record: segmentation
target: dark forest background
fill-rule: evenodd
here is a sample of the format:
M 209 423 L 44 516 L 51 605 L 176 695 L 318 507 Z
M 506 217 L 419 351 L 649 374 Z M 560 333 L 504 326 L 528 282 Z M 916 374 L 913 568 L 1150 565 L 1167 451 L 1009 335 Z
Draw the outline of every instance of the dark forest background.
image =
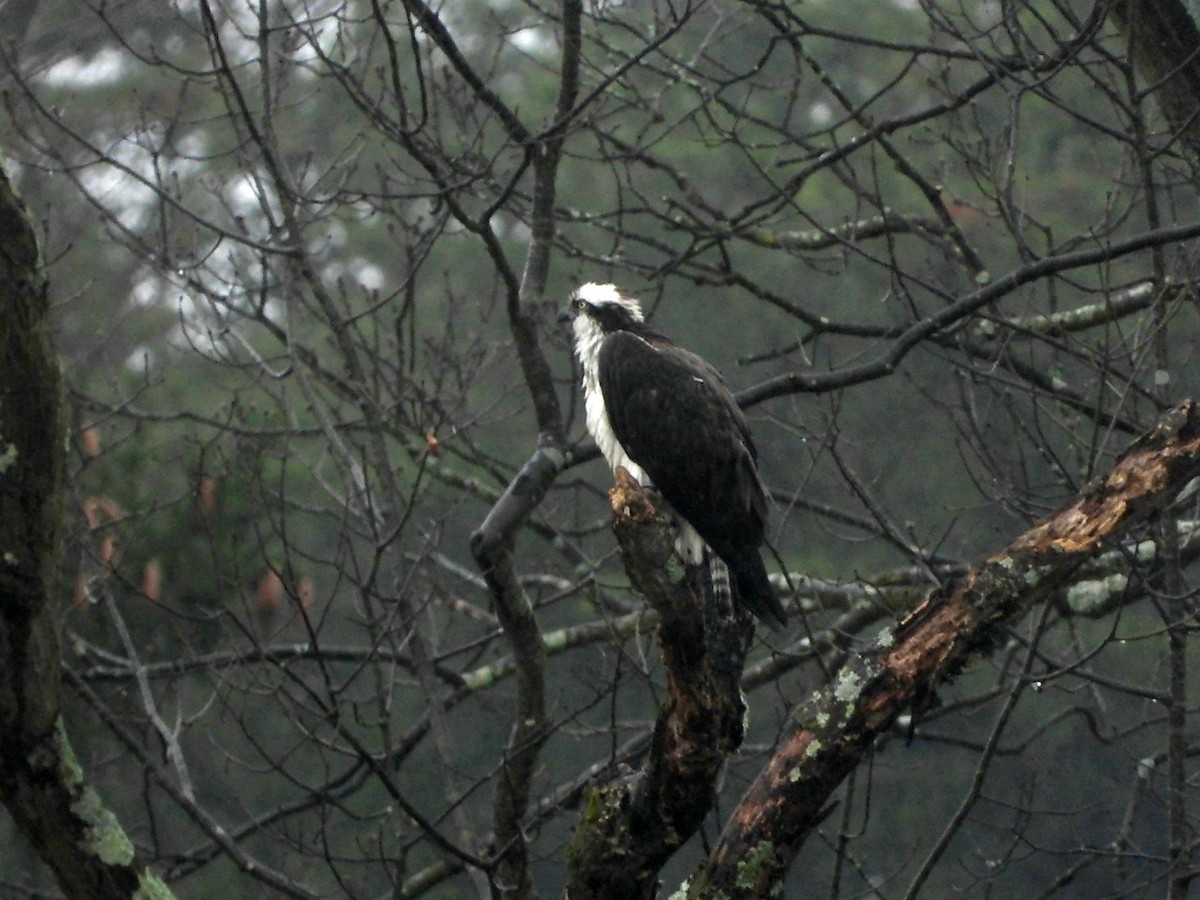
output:
M 181 896 L 489 897 L 516 843 L 527 849 L 525 895 L 560 896 L 569 878 L 567 844 L 597 785 L 639 769 L 665 689 L 654 614 L 632 590 L 609 523 L 610 473 L 585 439 L 577 372 L 554 315 L 580 281 L 611 281 L 641 298 L 657 326 L 720 367 L 749 410 L 773 503 L 767 559 L 793 620 L 785 633 L 757 632 L 742 676 L 749 726 L 702 828 L 661 870 L 665 897 L 699 865 L 801 705 L 920 598 L 1077 496 L 1170 407 L 1197 394 L 1197 216 L 1195 27 L 1179 2 L 1144 6 L 1184 17 L 1170 45 L 1121 3 L 894 0 L 423 3 L 419 0 L 6 1 L 0 7 L 2 165 L 28 208 L 44 261 L 69 410 L 65 545 L 56 615 L 62 632 L 63 721 L 83 770 L 147 863 Z M 873 746 L 788 869 L 788 897 L 1186 896 L 1196 835 L 1194 502 L 1184 497 L 1163 520 L 1112 545 Z M 542 669 L 532 668 L 470 539 L 538 448 L 560 469 L 504 554 L 540 631 Z M 53 896 L 55 877 L 1 813 L 0 894 Z M 531 671 L 540 679 L 535 740 L 524 737 Z M 514 779 L 527 776 L 524 803 L 505 808 Z

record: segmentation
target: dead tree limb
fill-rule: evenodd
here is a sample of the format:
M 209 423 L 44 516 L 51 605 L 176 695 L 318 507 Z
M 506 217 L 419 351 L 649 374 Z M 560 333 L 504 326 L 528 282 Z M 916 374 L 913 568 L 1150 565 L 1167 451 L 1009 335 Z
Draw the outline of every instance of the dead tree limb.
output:
M 1027 531 L 1004 550 L 977 563 L 964 575 L 932 591 L 917 608 L 879 638 L 871 649 L 850 659 L 828 687 L 802 708 L 771 759 L 734 810 L 716 847 L 689 883 L 688 897 L 758 898 L 778 895 L 789 865 L 827 807 L 832 793 L 902 712 L 927 700 L 939 685 L 956 676 L 972 659 L 992 651 L 1004 637 L 1006 627 L 1036 604 L 1053 596 L 1096 554 L 1172 504 L 1193 479 L 1200 477 L 1200 407 L 1188 400 L 1169 413 L 1154 431 L 1135 442 L 1105 477 L 1068 506 Z
M 716 781 L 726 758 L 737 750 L 742 741 L 745 709 L 739 683 L 754 626 L 743 611 L 717 607 L 719 601 L 704 587 L 703 566 L 684 568 L 675 555 L 672 532 L 648 493 L 621 468 L 610 496 L 615 530 L 632 584 L 661 616 L 658 633 L 667 679 L 666 694 L 643 767 L 589 791 L 568 852 L 570 872 L 569 895 L 576 900 L 655 897 L 658 870 L 696 831 L 714 803 Z

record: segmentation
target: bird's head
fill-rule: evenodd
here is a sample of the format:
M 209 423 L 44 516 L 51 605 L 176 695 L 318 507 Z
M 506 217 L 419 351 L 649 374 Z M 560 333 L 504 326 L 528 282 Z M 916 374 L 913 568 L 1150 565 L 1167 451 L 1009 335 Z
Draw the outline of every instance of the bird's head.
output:
M 571 295 L 567 307 L 557 316 L 560 323 L 571 323 L 577 341 L 598 337 L 615 331 L 632 329 L 643 322 L 644 318 L 639 302 L 635 298 L 625 295 L 613 284 L 601 284 L 589 282 L 578 287 Z

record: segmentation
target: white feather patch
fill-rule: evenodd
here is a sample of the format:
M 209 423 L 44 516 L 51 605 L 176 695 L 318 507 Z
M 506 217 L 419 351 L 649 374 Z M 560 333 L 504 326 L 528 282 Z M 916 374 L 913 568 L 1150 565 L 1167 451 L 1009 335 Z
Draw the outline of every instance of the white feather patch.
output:
M 584 393 L 586 426 L 611 468 L 623 467 L 643 486 L 652 486 L 651 480 L 642 468 L 629 457 L 613 431 L 607 413 L 599 381 L 598 365 L 599 355 L 605 336 L 597 322 L 590 315 L 580 314 L 574 317 L 575 352 L 583 371 L 582 385 Z M 624 295 L 612 284 L 586 283 L 577 289 L 575 297 L 595 306 L 614 304 L 622 306 L 638 321 L 644 320 L 641 308 L 636 299 Z M 675 543 L 677 552 L 686 563 L 694 565 L 703 561 L 705 543 L 692 526 L 665 503 L 668 515 L 676 524 L 677 530 Z
M 626 309 L 636 321 L 644 321 L 644 316 L 638 299 L 622 294 L 615 284 L 604 284 L 589 282 L 580 286 L 575 292 L 575 297 L 594 306 L 611 305 L 619 305 Z
M 624 467 L 641 485 L 648 485 L 649 481 L 643 469 L 629 458 L 612 429 L 606 410 L 599 382 L 598 359 L 604 335 L 598 324 L 589 315 L 579 315 L 574 318 L 575 350 L 583 371 L 582 385 L 584 393 L 586 425 L 613 471 L 619 466 Z M 592 284 L 584 287 L 598 287 Z

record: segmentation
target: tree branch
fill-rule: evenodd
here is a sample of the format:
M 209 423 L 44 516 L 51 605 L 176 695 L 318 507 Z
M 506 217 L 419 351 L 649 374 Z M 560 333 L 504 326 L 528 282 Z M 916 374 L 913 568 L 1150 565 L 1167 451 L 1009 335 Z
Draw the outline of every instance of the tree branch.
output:
M 830 685 L 799 712 L 793 729 L 782 738 L 775 754 L 733 812 L 716 848 L 691 881 L 688 897 L 774 897 L 795 854 L 821 818 L 834 790 L 904 710 L 929 698 L 940 684 L 958 675 L 973 657 L 990 652 L 1005 634 L 1005 627 L 1036 604 L 1053 596 L 1099 551 L 1169 506 L 1200 471 L 1200 408 L 1189 400 L 1167 415 L 1154 431 L 1135 442 L 1100 483 L 1086 491 L 1079 499 L 1024 533 L 1006 549 L 977 563 L 967 574 L 932 591 L 916 609 L 880 637 L 871 649 L 850 659 Z
M 1110 5 L 1109 18 L 1128 39 L 1133 59 L 1142 73 L 1172 129 L 1195 158 L 1200 154 L 1200 30 L 1185 5 L 1177 0 L 1118 0 Z
M 648 493 L 621 468 L 610 496 L 616 533 L 632 584 L 660 614 L 658 633 L 667 679 L 667 694 L 657 720 L 649 752 L 641 771 L 631 777 L 620 777 L 590 790 L 568 851 L 570 874 L 568 893 L 572 898 L 653 898 L 657 887 L 657 872 L 669 857 L 695 833 L 714 802 L 716 781 L 726 758 L 737 750 L 742 742 L 745 704 L 738 684 L 754 628 L 744 611 L 717 610 L 712 593 L 704 590 L 704 566 L 680 569 L 669 524 L 653 504 Z
M 884 377 L 892 373 L 909 353 L 926 339 L 959 322 L 1024 285 L 1063 271 L 1104 263 L 1149 248 L 1187 240 L 1200 236 L 1200 222 L 1188 223 L 1146 231 L 1126 239 L 1091 248 L 1043 258 L 1013 270 L 953 303 L 910 325 L 896 337 L 888 350 L 875 360 L 825 373 L 805 374 L 790 372 L 765 381 L 751 389 L 737 394 L 739 405 L 747 407 L 775 397 L 798 393 L 823 393 Z
M 566 132 L 565 118 L 572 108 L 578 93 L 580 58 L 582 46 L 581 28 L 582 6 L 580 0 L 562 0 L 563 48 L 555 113 L 557 127 L 531 146 L 534 181 L 533 202 L 530 222 L 531 236 L 518 296 L 509 297 L 509 323 L 525 379 L 531 393 L 538 420 L 540 445 L 551 444 L 560 448 L 565 439 L 560 408 L 550 369 L 537 339 L 536 313 L 545 290 L 556 228 L 555 203 L 558 173 Z
M 542 747 L 550 736 L 545 707 L 545 649 L 530 600 L 518 581 L 510 552 L 504 549 L 484 572 L 496 602 L 496 611 L 511 647 L 516 665 L 517 695 L 513 729 L 505 752 L 497 786 L 493 810 L 493 827 L 498 858 L 493 883 L 498 886 L 499 896 L 509 898 L 535 897 L 529 866 L 528 851 L 522 821 L 529 804 L 535 767 Z
M 745 232 L 733 232 L 735 236 L 761 247 L 800 251 L 816 251 L 856 241 L 907 233 L 927 234 L 940 236 L 946 233 L 942 223 L 935 219 L 918 215 L 904 214 L 888 209 L 881 214 L 848 221 L 835 225 L 802 230 L 778 231 L 762 227 L 755 228 Z

